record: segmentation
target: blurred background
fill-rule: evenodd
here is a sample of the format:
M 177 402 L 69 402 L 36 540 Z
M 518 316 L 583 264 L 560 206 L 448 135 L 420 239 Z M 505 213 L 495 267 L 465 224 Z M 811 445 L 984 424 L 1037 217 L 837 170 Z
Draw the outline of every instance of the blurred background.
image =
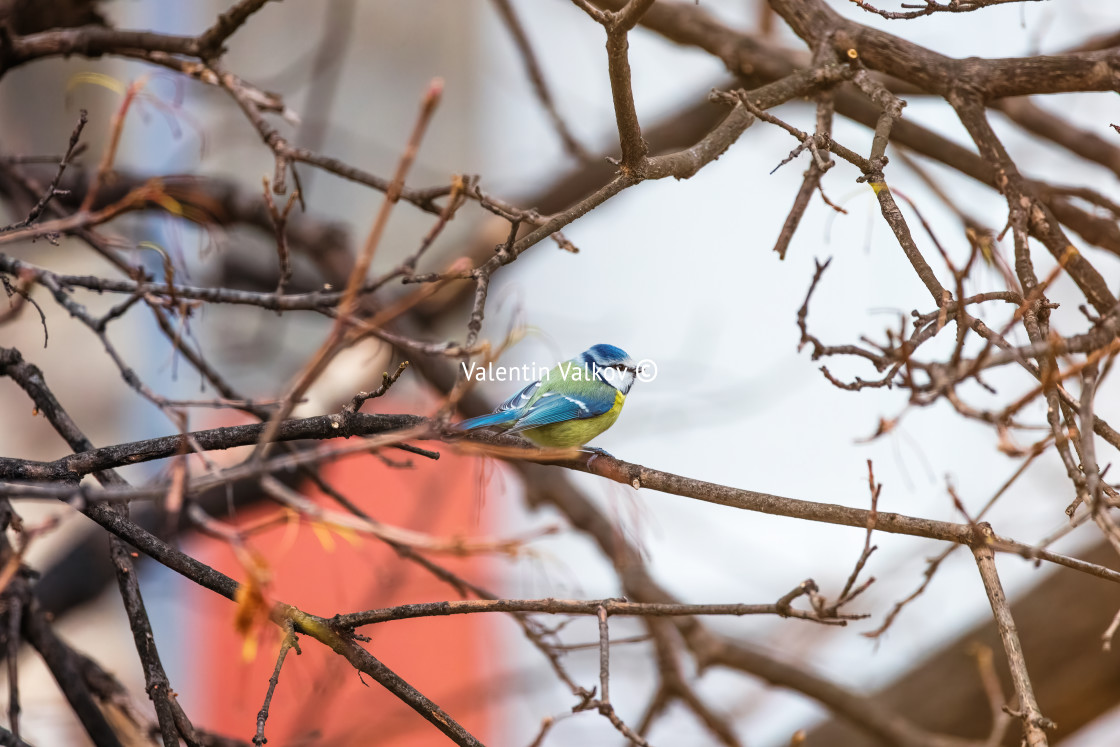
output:
M 797 315 L 818 259 L 834 258 L 809 306 L 809 330 L 828 344 L 875 338 L 931 305 L 855 169 L 842 163 L 825 176 L 823 189 L 844 215 L 813 199 L 784 261 L 771 250 L 806 168 L 807 155 L 772 172 L 797 143 L 778 129 L 757 122 L 728 152 L 689 181 L 643 182 L 565 229 L 578 255 L 544 241 L 493 278 L 482 335 L 498 343 L 522 325 L 526 333 L 501 362 L 548 366 L 601 342 L 657 363 L 657 379 L 635 385 L 619 423 L 594 443 L 627 461 L 732 487 L 868 508 L 868 459 L 883 486 L 879 510 L 961 522 L 946 485 L 975 513 L 1023 463 L 1000 451 L 991 428 L 962 419 L 945 404 L 908 410 L 906 391 L 838 391 L 798 345 Z M 443 77 L 446 91 L 408 182 L 414 187 L 445 185 L 453 174 L 480 174 L 483 189 L 518 206 L 555 212 L 590 190 L 612 167 L 600 158 L 584 164 L 568 153 L 534 94 L 520 55 L 493 4 L 483 1 L 288 0 L 267 5 L 229 41 L 226 69 L 284 98 L 300 123 L 275 122 L 293 142 L 386 177 L 391 174 L 430 78 Z M 81 107 L 89 110 L 87 168 L 99 158 L 120 94 L 80 76 L 93 71 L 125 84 L 147 74 L 146 94 L 164 103 L 141 105 L 129 118 L 117 167 L 136 175 L 199 174 L 228 180 L 256 198 L 274 159 L 224 92 L 133 61 L 73 58 L 26 65 L 0 80 L 0 141 L 6 153 L 55 153 L 65 145 Z M 769 603 L 810 577 L 826 595 L 839 593 L 864 545 L 862 531 L 737 511 L 574 474 L 570 477 L 641 551 L 652 573 L 682 601 Z M 710 627 L 861 692 L 876 692 L 991 615 L 969 554 L 951 554 L 931 583 L 880 638 L 862 637 L 919 584 L 938 542 L 878 533 L 866 573 L 877 580 L 852 608 L 873 617 L 840 629 L 771 617 L 706 619 Z M 488 743 L 530 744 L 545 717 L 567 714 L 575 702 L 544 659 L 508 619 L 464 617 L 380 626 L 368 647 Z M 195 724 L 249 739 L 278 643 L 265 637 L 255 660 L 246 662 L 232 624 L 233 605 L 147 562 L 141 580 L 171 682 Z M 339 463 L 331 478 L 381 519 L 438 534 L 519 535 L 566 523 L 558 513 L 525 507 L 519 481 L 505 466 L 438 447 L 444 458 L 402 471 L 370 458 Z M 267 733 L 278 744 L 439 744 L 442 737 L 310 644 L 284 667 Z M 0 340 L 42 368 L 56 393 L 97 445 L 172 433 L 176 426 L 126 387 L 94 337 L 45 300 L 50 343 L 33 313 L 0 328 Z M 262 536 L 257 547 L 269 557 L 276 597 L 323 614 L 456 596 L 370 543 L 325 542 L 308 528 Z M 1072 0 L 1004 5 L 973 13 L 891 23 L 843 2 L 835 10 L 952 57 L 1018 56 L 1060 50 L 1120 25 L 1120 5 Z M 577 140 L 593 155 L 618 151 L 602 30 L 570 2 L 513 2 L 561 113 Z M 325 337 L 331 320 L 310 314 L 207 305 L 186 330 L 215 366 L 248 397 L 276 397 Z M 163 215 L 141 214 L 113 224 L 131 243 L 152 242 L 168 252 L 184 283 L 272 289 L 277 277 L 274 238 L 261 231 L 198 226 Z M 534 541 L 518 558 L 475 557 L 454 561 L 463 574 L 508 597 L 605 598 L 620 594 L 609 560 L 581 533 L 565 530 Z M 655 129 L 732 81 L 719 58 L 638 29 L 630 35 L 634 93 L 642 126 Z M 830 716 L 814 700 L 719 669 L 686 673 L 747 744 L 778 745 Z M 1035 461 L 987 517 L 1002 535 L 1032 544 L 1060 528 L 1073 493 L 1060 461 L 1051 451 Z M 106 590 L 58 619 L 63 635 L 129 682 L 144 709 L 143 681 L 116 589 Z M 113 325 L 111 336 L 149 387 L 169 397 L 202 397 L 199 376 L 177 357 L 149 314 L 138 308 Z M 307 215 L 359 245 L 383 197 L 368 188 L 301 166 Z M 1057 183 L 1086 184 L 1116 199 L 1116 176 L 993 115 L 995 129 L 1025 173 Z M 113 0 L 97 7 L 115 26 L 196 35 L 229 3 Z M 37 744 L 79 744 L 82 737 L 34 656 L 21 660 L 26 738 Z M 54 460 L 66 449 L 11 382 L 0 379 L 0 455 Z M 334 412 L 396 364 L 386 346 L 356 348 L 314 392 L 300 414 Z M 912 200 L 958 264 L 970 252 L 956 215 L 889 149 L 891 188 Z M 624 720 L 637 721 L 657 679 L 647 642 L 613 649 L 611 697 Z M 436 272 L 473 247 L 501 243 L 509 225 L 471 206 L 458 214 L 420 265 Z M 948 169 L 921 161 L 945 193 L 998 233 L 1007 219 L 1001 195 Z M 801 43 L 754 0 L 705 0 L 700 8 L 733 28 L 797 49 Z M 1120 115 L 1115 95 L 1071 93 L 1034 102 L 1103 137 Z M 19 246 L 15 256 L 63 272 L 104 275 L 112 271 L 75 239 Z M 412 254 L 433 218 L 401 203 L 374 261 L 376 275 Z M 64 515 L 63 528 L 33 546 L 28 562 L 43 570 L 62 558 L 89 522 L 56 506 L 21 506 L 28 516 Z M 621 739 L 605 719 L 585 714 L 558 721 L 546 744 L 618 743 Z M 440 401 L 411 372 L 370 411 L 432 414 Z M 904 116 L 973 149 L 955 114 L 943 101 L 911 97 Z M 684 709 L 672 709 L 649 732 L 653 744 L 709 744 L 713 735 Z M 1084 325 L 1077 288 L 1063 275 L 1051 289 L 1054 327 L 1067 333 Z M 1002 555 L 997 564 L 1010 597 L 1021 598 L 1053 571 Z M 182 547 L 237 577 L 238 566 L 220 542 L 187 536 Z M 1110 744 L 1118 724 L 1115 712 L 1063 740 L 1068 745 Z M 463 339 L 470 300 L 441 316 L 429 339 Z M 838 116 L 833 137 L 859 153 L 869 152 L 871 131 Z M 598 652 L 586 648 L 564 659 L 584 687 L 597 684 Z M 1026 373 L 1009 367 L 987 379 L 1008 400 L 1031 388 Z M 811 132 L 816 108 L 811 102 L 786 104 L 776 115 Z M 570 645 L 597 641 L 594 619 L 566 625 L 560 635 Z M 293 290 L 321 287 L 315 264 L 298 255 Z M 1087 525 L 1052 548 L 1074 554 L 1100 536 Z M 1114 288 L 1120 275 L 1116 256 L 1084 248 Z M 907 207 L 902 207 L 940 277 L 950 275 Z M 229 415 L 197 410 L 189 422 L 194 429 L 232 422 Z M 1096 405 L 1104 417 L 1117 403 L 1114 383 L 1106 379 Z M 995 268 L 985 268 L 972 292 L 1005 288 Z M 642 635 L 639 622 L 614 617 L 612 638 Z M 842 380 L 875 372 L 837 360 L 829 369 Z M 122 471 L 137 482 L 161 476 L 157 462 Z M 518 387 L 486 382 L 480 392 L 494 404 Z M 120 300 L 88 294 L 81 302 L 102 313 Z M 158 271 L 159 254 L 136 247 L 133 258 Z M 589 187 L 563 199 L 561 186 L 584 178 Z M 902 416 L 895 428 L 874 440 L 881 419 Z M 332 732 L 310 728 L 331 707 Z M 1011 317 L 1001 308 L 985 318 L 996 329 Z M 1043 277 L 1054 264 L 1040 252 L 1035 267 Z

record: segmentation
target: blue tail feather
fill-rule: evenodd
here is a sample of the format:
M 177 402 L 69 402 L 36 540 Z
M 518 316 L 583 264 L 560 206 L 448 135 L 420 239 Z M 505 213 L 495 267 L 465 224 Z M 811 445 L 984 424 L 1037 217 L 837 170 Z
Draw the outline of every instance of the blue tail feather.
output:
M 470 430 L 484 427 L 506 425 L 515 422 L 521 414 L 519 410 L 506 410 L 468 419 L 454 425 L 457 430 Z

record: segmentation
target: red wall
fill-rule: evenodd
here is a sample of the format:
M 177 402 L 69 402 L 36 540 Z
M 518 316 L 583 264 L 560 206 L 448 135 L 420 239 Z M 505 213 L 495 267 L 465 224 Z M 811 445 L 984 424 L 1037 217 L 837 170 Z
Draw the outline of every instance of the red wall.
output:
M 268 595 L 321 616 L 408 603 L 460 598 L 455 590 L 370 536 L 360 536 L 356 546 L 335 532 L 326 545 L 306 520 L 253 535 L 248 544 L 264 558 L 272 577 Z M 270 744 L 389 745 L 399 747 L 448 743 L 436 729 L 367 676 L 364 685 L 351 665 L 317 641 L 301 638 L 302 656 L 291 651 L 285 661 L 265 731 Z M 487 698 L 502 666 L 496 645 L 503 622 L 492 616 L 462 615 L 390 622 L 359 629 L 373 639 L 364 647 L 485 742 L 494 736 L 497 718 Z M 460 456 L 444 448 L 437 462 L 395 451 L 386 454 L 394 460 L 412 459 L 413 469 L 392 468 L 373 456 L 351 457 L 323 469 L 329 482 L 378 520 L 444 537 L 489 535 L 484 517 L 494 506 L 484 506 L 479 460 Z M 235 604 L 205 591 L 193 611 L 194 686 L 205 689 L 191 716 L 199 726 L 250 741 L 279 647 L 279 630 L 271 623 L 260 628 L 259 650 L 250 662 L 243 659 L 243 640 L 234 630 Z M 226 542 L 201 538 L 191 552 L 241 581 L 247 575 Z M 493 575 L 493 558 L 430 555 L 439 564 L 484 587 Z M 238 518 L 243 526 L 279 511 L 271 504 Z M 330 500 L 306 485 L 302 491 L 325 507 L 341 510 Z

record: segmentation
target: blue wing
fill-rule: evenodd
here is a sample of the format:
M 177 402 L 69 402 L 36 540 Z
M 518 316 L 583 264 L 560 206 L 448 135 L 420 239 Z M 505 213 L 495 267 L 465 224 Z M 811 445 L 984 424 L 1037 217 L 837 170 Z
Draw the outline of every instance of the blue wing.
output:
M 538 381 L 531 383 L 499 405 L 493 413 L 469 419 L 456 424 L 456 428 L 462 430 L 470 430 L 484 427 L 508 425 L 513 424 L 523 414 L 521 410 L 526 406 L 542 383 Z
M 510 410 L 518 410 L 526 406 L 540 387 L 542 382 L 539 380 L 528 385 L 495 408 L 495 413 Z
M 508 432 L 514 433 L 527 429 L 570 420 L 585 419 L 604 414 L 614 406 L 616 397 L 614 389 L 604 385 L 601 389 L 591 392 L 582 392 L 577 395 L 567 395 L 552 391 L 546 392 L 529 408 L 520 413 L 520 417 Z

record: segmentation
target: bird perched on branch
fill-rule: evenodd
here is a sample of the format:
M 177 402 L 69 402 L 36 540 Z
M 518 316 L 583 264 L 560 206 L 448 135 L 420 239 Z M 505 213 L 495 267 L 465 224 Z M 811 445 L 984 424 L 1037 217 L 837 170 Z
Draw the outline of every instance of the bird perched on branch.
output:
M 455 426 L 459 431 L 493 427 L 509 433 L 522 433 L 539 446 L 566 448 L 582 446 L 608 429 L 618 418 L 628 393 L 640 371 L 626 352 L 612 345 L 598 343 L 579 355 L 552 368 L 540 379 L 528 385 L 498 406 L 493 413 L 463 421 Z

